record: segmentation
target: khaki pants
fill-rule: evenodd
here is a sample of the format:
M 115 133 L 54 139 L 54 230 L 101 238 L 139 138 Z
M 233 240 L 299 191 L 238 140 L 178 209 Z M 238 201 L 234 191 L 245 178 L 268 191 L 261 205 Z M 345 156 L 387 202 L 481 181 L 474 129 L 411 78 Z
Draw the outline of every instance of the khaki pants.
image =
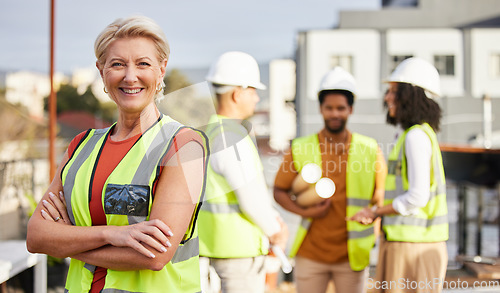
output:
M 248 258 L 220 259 L 210 258 L 210 264 L 215 270 L 220 279 L 221 291 L 223 293 L 264 293 L 265 289 L 265 260 L 266 256 L 262 255 L 256 257 Z
M 369 289 L 375 289 L 374 292 L 406 293 L 418 292 L 433 293 L 441 292 L 447 266 L 447 251 L 445 242 L 425 243 L 392 242 L 386 241 L 382 234 L 380 248 L 375 280 L 369 280 L 367 285 Z
M 326 292 L 329 281 L 332 280 L 335 287 L 335 293 L 361 293 L 366 292 L 365 284 L 367 279 L 367 269 L 357 272 L 359 271 L 352 271 L 348 262 L 332 264 L 327 264 L 321 263 L 305 258 L 297 256 L 295 260 L 294 278 L 297 286 L 297 293 L 324 293 Z

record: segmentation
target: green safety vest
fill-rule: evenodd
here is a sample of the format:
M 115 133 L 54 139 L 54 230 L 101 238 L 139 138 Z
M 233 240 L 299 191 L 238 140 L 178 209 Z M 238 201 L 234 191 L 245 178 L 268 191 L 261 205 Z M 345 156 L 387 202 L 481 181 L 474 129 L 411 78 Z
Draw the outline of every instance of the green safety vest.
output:
M 249 219 L 240 209 L 235 192 L 224 177 L 213 170 L 210 164 L 208 164 L 206 195 L 206 200 L 203 204 L 199 217 L 200 255 L 213 258 L 244 258 L 268 254 L 268 240 L 260 228 Z M 213 115 L 210 119 L 206 131 L 210 141 L 210 147 L 213 153 L 220 151 L 230 151 L 234 149 L 238 157 L 237 143 L 248 143 L 253 151 L 253 160 L 259 170 L 263 170 L 257 150 L 245 127 L 240 122 L 218 115 Z
M 171 146 L 172 139 L 178 131 L 185 127 L 169 117 L 161 115 L 160 119 L 143 134 L 123 158 L 107 179 L 102 192 L 102 202 L 106 217 L 107 225 L 123 226 L 137 223 L 148 220 L 154 197 L 153 190 L 154 183 L 158 180 L 161 161 Z M 196 224 L 200 203 L 203 197 L 203 188 L 197 206 L 194 211 L 190 225 L 170 262 L 160 271 L 145 270 L 123 271 L 108 269 L 103 293 L 149 292 L 201 292 L 199 272 L 198 234 Z M 101 151 L 112 127 L 105 129 L 93 129 L 88 131 L 61 172 L 61 176 L 69 216 L 72 223 L 77 226 L 92 226 L 89 203 L 92 192 L 91 188 L 95 170 Z M 65 292 L 89 292 L 92 283 L 95 266 L 83 262 L 72 258 L 67 277 Z M 200 131 L 195 130 L 204 139 L 204 134 Z
M 347 217 L 351 217 L 370 204 L 373 196 L 375 186 L 377 154 L 378 146 L 376 140 L 353 132 L 348 152 L 348 157 L 346 179 L 346 192 L 347 202 L 346 213 Z M 362 271 L 369 263 L 370 250 L 374 247 L 375 242 L 374 229 L 373 224 L 369 225 L 363 225 L 355 221 L 347 221 L 348 240 L 347 244 L 350 267 L 354 271 Z M 294 166 L 297 172 L 301 171 L 303 166 L 309 163 L 314 163 L 322 167 L 322 160 L 318 136 L 316 133 L 308 136 L 297 138 L 292 141 L 292 151 Z M 299 249 L 306 235 L 312 220 L 308 218 L 302 218 L 301 222 L 296 232 L 295 239 L 289 253 L 290 257 L 294 257 Z
M 388 173 L 385 186 L 386 191 L 385 196 L 384 205 L 392 204 L 393 199 L 406 192 L 409 187 L 407 171 L 407 161 L 405 155 L 405 139 L 407 134 L 411 129 L 420 128 L 427 134 L 431 141 L 432 151 L 431 161 L 430 188 L 430 198 L 426 206 L 418 209 L 416 214 L 407 216 L 399 215 L 384 216 L 382 221 L 385 234 L 388 241 L 414 242 L 439 242 L 448 240 L 449 233 L 448 224 L 448 216 L 446 198 L 446 193 L 445 176 L 441 153 L 435 132 L 426 122 L 425 124 L 412 126 L 403 133 L 398 139 L 388 158 Z

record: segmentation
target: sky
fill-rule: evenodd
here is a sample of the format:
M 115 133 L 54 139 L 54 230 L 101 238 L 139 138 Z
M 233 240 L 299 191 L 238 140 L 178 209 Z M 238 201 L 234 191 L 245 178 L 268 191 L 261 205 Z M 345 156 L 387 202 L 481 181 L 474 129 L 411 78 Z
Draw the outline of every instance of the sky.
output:
M 94 40 L 104 27 L 116 19 L 138 14 L 150 17 L 162 27 L 170 43 L 171 53 L 168 68 L 194 68 L 207 67 L 223 52 L 231 50 L 240 50 L 253 55 L 259 63 L 266 63 L 273 59 L 293 57 L 297 32 L 312 29 L 325 29 L 334 27 L 338 22 L 339 10 L 369 10 L 380 9 L 380 0 L 255 0 L 251 1 L 223 0 L 206 1 L 202 0 L 77 0 L 55 0 L 56 21 L 55 54 L 55 69 L 59 72 L 69 73 L 75 69 L 95 66 L 95 57 L 93 51 Z M 27 70 L 45 73 L 49 72 L 50 12 L 50 0 L 0 0 L 2 6 L 0 20 L 0 71 L 10 71 Z

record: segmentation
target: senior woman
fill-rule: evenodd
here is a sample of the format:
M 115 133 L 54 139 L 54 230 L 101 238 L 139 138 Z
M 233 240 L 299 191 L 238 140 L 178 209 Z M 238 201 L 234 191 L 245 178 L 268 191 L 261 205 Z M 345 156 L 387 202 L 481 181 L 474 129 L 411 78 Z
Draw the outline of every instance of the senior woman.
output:
M 97 38 L 95 44 L 96 64 L 104 83 L 104 90 L 116 104 L 119 112 L 118 121 L 109 128 L 89 130 L 76 136 L 70 144 L 56 175 L 28 224 L 27 246 L 29 251 L 60 257 L 70 257 L 71 261 L 66 284 L 66 292 L 200 292 L 196 219 L 204 190 L 207 153 L 205 135 L 201 132 L 184 126 L 159 112 L 154 101 L 162 95 L 163 83 L 169 52 L 169 45 L 160 27 L 149 18 L 139 16 L 116 20 L 105 28 Z

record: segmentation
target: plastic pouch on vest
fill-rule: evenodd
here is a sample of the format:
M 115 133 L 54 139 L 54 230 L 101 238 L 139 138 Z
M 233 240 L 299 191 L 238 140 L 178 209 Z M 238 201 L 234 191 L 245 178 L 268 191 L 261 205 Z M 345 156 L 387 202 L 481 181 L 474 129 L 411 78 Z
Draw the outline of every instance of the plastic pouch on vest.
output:
M 149 196 L 150 190 L 149 186 L 128 184 L 124 185 L 114 184 L 108 184 L 106 188 L 104 202 L 104 208 L 105 214 L 125 215 L 132 216 L 141 216 L 145 217 L 148 215 L 149 201 Z
M 400 176 L 401 174 L 401 165 L 400 161 L 394 160 L 389 160 L 388 163 L 388 174 L 390 174 Z

